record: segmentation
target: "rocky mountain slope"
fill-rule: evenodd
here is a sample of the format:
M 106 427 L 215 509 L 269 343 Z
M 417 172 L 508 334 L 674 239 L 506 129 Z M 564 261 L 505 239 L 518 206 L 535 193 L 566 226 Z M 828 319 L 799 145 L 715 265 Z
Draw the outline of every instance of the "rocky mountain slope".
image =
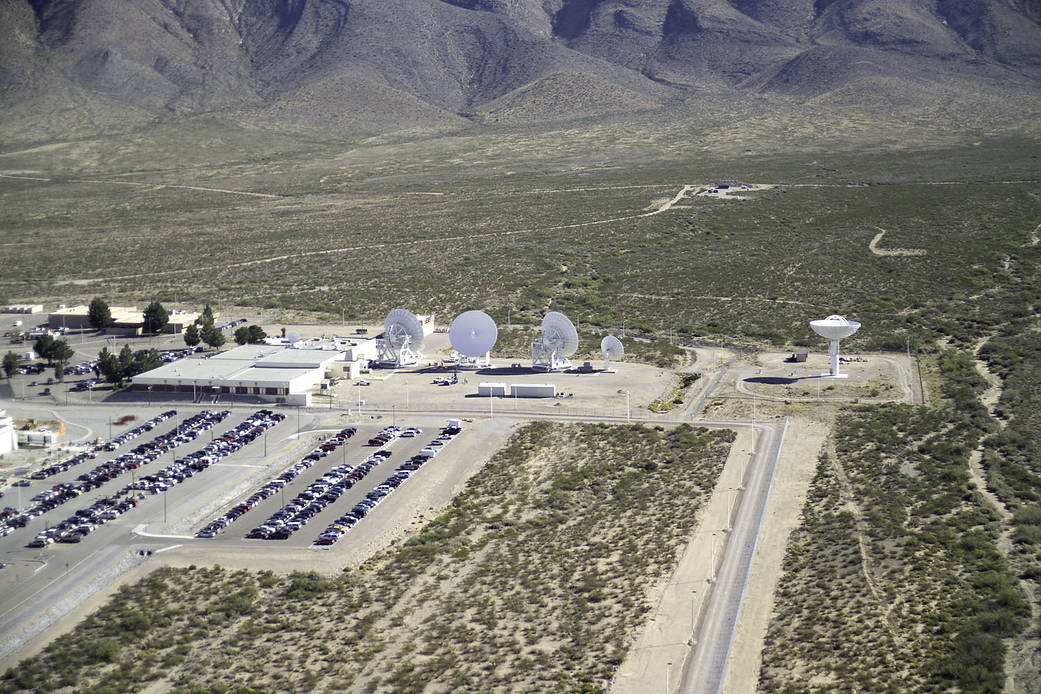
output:
M 948 85 L 952 93 L 985 90 L 992 84 L 1033 92 L 1041 87 L 1041 5 L 1035 0 L 271 0 L 134 0 L 10 0 L 0 4 L 0 112 L 5 116 L 4 139 L 28 137 L 28 132 L 77 132 L 201 114 L 220 114 L 281 127 L 369 133 L 465 123 L 469 120 L 529 122 L 659 107 L 709 94 L 754 93 L 806 100 L 893 80 L 912 85 Z M 921 98 L 936 98 L 927 88 Z

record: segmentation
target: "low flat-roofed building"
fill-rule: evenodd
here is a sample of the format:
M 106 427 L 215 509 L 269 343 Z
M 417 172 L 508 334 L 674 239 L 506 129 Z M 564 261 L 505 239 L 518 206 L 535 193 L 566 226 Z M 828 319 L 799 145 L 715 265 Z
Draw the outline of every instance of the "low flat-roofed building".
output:
M 144 324 L 143 311 L 133 307 L 110 306 L 109 309 L 113 323 L 105 331 L 112 334 L 133 335 L 142 335 Z M 88 305 L 76 306 L 58 309 L 48 315 L 48 324 L 50 328 L 91 329 Z M 180 310 L 169 310 L 169 323 L 162 332 L 167 333 L 178 334 L 199 318 L 200 313 Z
M 239 346 L 208 358 L 178 360 L 134 377 L 132 386 L 136 390 L 150 390 L 156 393 L 169 392 L 192 393 L 194 398 L 221 394 L 253 396 L 266 401 L 289 404 L 310 404 L 310 391 L 326 377 L 327 372 L 336 372 L 338 364 L 342 364 L 345 354 L 337 350 L 297 349 L 261 344 Z
M 41 313 L 43 310 L 43 304 L 15 304 L 7 306 L 4 310 L 4 313 L 15 314 L 30 314 Z

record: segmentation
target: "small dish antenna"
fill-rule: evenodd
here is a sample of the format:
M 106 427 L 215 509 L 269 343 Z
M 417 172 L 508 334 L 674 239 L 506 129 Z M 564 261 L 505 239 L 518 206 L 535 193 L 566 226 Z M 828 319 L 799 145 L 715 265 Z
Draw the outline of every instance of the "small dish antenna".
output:
M 830 372 L 821 376 L 836 378 L 845 378 L 849 375 L 839 372 L 839 344 L 841 340 L 854 334 L 862 325 L 858 322 L 849 320 L 839 315 L 832 315 L 826 318 L 810 321 L 809 325 L 816 333 L 829 341 Z
M 286 336 L 286 340 L 288 344 L 293 345 L 300 341 L 301 339 L 299 332 L 294 330 L 289 332 Z
M 424 333 L 422 325 L 418 318 L 411 312 L 402 308 L 397 308 L 388 313 L 385 321 L 383 338 L 377 341 L 378 362 L 383 365 L 400 367 L 417 363 L 422 356 L 422 350 L 424 339 Z
M 577 351 L 579 340 L 578 334 L 574 325 L 564 314 L 557 312 L 549 312 L 542 321 L 542 331 L 539 339 L 532 343 L 532 369 L 549 371 L 562 370 L 571 368 L 571 363 L 568 358 Z
M 449 326 L 449 339 L 454 350 L 460 354 L 458 368 L 477 368 L 490 366 L 490 350 L 494 345 L 497 339 L 497 327 L 493 319 L 487 314 L 478 310 L 471 310 L 458 315 Z M 483 364 L 480 359 L 483 355 Z
M 606 335 L 601 342 L 601 350 L 605 359 L 604 372 L 610 371 L 610 363 L 611 359 L 621 359 L 624 355 L 624 347 L 622 342 L 616 337 L 612 335 Z

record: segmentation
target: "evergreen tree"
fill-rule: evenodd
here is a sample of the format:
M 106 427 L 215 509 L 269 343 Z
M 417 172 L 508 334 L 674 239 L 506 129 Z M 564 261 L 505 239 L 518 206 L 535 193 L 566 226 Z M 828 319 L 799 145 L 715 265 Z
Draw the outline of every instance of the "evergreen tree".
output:
M 204 309 L 199 319 L 197 319 L 197 323 L 204 327 L 210 326 L 214 326 L 214 315 L 209 303 L 204 308 Z
M 112 324 L 113 320 L 111 314 L 110 308 L 106 302 L 100 298 L 96 297 L 90 302 L 88 310 L 88 318 L 91 325 L 95 330 L 103 330 Z
M 165 308 L 157 301 L 152 301 L 146 308 L 143 313 L 144 317 L 144 331 L 147 333 L 157 333 L 162 331 L 169 323 L 169 315 Z
M 222 331 L 211 325 L 203 330 L 202 337 L 205 343 L 212 348 L 218 348 L 226 343 L 226 339 Z
M 34 343 L 34 351 L 39 357 L 47 360 L 48 364 L 51 364 L 52 360 L 52 352 L 55 342 L 55 338 L 48 333 L 40 336 Z
M 258 325 L 251 325 L 248 329 L 248 342 L 252 344 L 257 344 L 262 343 L 267 336 L 266 332 Z
M 186 345 L 190 347 L 197 346 L 201 341 L 201 335 L 197 325 L 192 324 L 185 329 L 183 337 Z
M 9 380 L 17 370 L 19 361 L 18 357 L 14 352 L 8 351 L 3 358 L 3 368 Z

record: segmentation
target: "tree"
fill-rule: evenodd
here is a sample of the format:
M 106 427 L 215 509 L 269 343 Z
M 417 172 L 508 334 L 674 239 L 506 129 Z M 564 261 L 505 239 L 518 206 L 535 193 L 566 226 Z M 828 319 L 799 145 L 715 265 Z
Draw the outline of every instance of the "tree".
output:
M 124 379 L 132 378 L 138 374 L 149 371 L 162 365 L 163 361 L 158 351 L 154 349 L 138 351 L 134 356 L 129 369 L 124 372 Z
M 19 361 L 18 357 L 14 352 L 8 351 L 3 358 L 3 368 L 9 380 L 17 370 Z
M 63 381 L 65 367 L 75 354 L 73 350 L 64 339 L 54 341 L 50 351 L 50 357 L 54 362 L 56 367 L 55 370 L 56 377 L 60 373 L 58 380 Z
M 214 326 L 214 315 L 209 303 L 204 308 L 204 309 L 200 317 L 196 322 L 204 327 L 210 326 Z
M 112 324 L 113 321 L 110 309 L 107 303 L 99 297 L 95 297 L 89 304 L 88 313 L 88 318 L 91 325 L 95 330 L 103 330 Z
M 223 332 L 214 326 L 211 325 L 204 329 L 202 333 L 202 339 L 207 345 L 213 348 L 217 348 L 225 344 L 226 340 Z
M 147 333 L 157 333 L 163 330 L 169 324 L 169 315 L 165 308 L 157 301 L 152 301 L 145 309 L 143 313 L 144 319 L 144 331 Z
M 196 347 L 201 341 L 201 337 L 200 332 L 196 325 L 192 324 L 185 329 L 183 338 L 186 345 L 190 347 Z
M 34 344 L 34 350 L 39 357 L 44 358 L 48 361 L 49 365 L 52 360 L 52 352 L 55 342 L 55 338 L 48 333 L 37 338 Z
M 246 326 L 240 326 L 235 332 L 233 337 L 236 343 L 240 345 L 244 345 L 248 342 L 250 342 L 250 329 Z
M 252 344 L 257 344 L 262 343 L 267 336 L 266 332 L 258 325 L 251 325 L 248 329 L 248 342 Z
M 100 374 L 107 381 L 111 383 L 118 383 L 122 381 L 123 375 L 123 367 L 118 357 L 110 352 L 106 346 L 99 352 L 98 359 L 98 370 Z
M 57 382 L 63 382 L 64 380 L 65 370 L 63 365 L 59 364 L 55 364 L 54 369 L 54 377 Z

